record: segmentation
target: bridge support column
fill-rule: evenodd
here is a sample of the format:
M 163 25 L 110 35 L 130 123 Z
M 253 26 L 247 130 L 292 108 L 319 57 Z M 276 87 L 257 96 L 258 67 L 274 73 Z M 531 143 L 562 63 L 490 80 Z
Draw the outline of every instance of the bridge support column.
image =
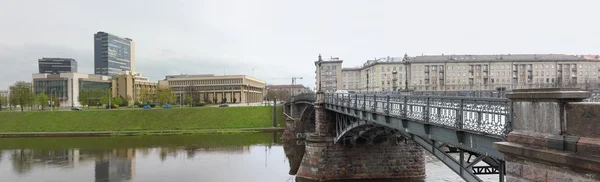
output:
M 286 116 L 286 127 L 282 135 L 282 140 L 292 140 L 297 139 L 296 136 L 296 123 L 294 119 L 288 118 Z
M 600 122 L 600 103 L 577 103 L 590 96 L 590 92 L 571 89 L 519 89 L 505 95 L 512 100 L 513 120 L 513 131 L 508 134 L 506 142 L 495 142 L 494 147 L 505 155 L 506 182 L 518 181 L 534 181 L 538 182 L 555 181 L 600 181 L 600 136 L 599 132 Z
M 316 123 L 315 133 L 308 136 L 306 140 L 306 148 L 299 170 L 298 168 L 297 177 L 305 179 L 321 181 L 326 180 L 365 179 L 398 179 L 422 181 L 425 175 L 425 164 L 422 149 L 411 141 L 406 142 L 398 142 L 394 139 L 389 139 L 381 143 L 375 144 L 371 143 L 367 144 L 349 145 L 347 146 L 334 143 L 335 131 L 335 113 L 327 111 L 324 106 L 322 98 L 317 92 L 317 101 L 314 106 Z
M 313 180 L 334 180 L 357 179 L 399 179 L 406 180 L 423 181 L 425 174 L 425 164 L 422 149 L 411 141 L 406 143 L 393 141 L 387 141 L 383 143 L 375 144 L 368 144 L 348 146 L 339 145 L 333 143 L 333 137 L 327 137 L 311 135 L 307 139 L 305 153 L 296 177 Z

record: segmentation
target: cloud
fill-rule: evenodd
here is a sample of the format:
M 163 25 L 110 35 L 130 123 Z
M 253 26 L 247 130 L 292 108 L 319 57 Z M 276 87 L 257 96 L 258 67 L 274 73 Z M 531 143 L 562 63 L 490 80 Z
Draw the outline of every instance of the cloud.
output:
M 25 81 L 32 82 L 31 74 L 39 72 L 38 65 L 38 59 L 45 57 L 51 57 L 74 58 L 78 63 L 78 72 L 93 73 L 93 52 L 71 48 L 59 45 L 39 44 L 27 44 L 15 46 L 0 44 L 0 90 L 6 89 L 17 81 Z

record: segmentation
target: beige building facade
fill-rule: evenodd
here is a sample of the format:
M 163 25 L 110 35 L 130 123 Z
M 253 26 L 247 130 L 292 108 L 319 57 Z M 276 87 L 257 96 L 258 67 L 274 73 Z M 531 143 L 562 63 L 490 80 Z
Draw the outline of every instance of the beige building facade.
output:
M 333 57 L 326 61 L 322 60 L 321 56 L 319 54 L 319 59 L 315 63 L 316 69 L 315 73 L 316 75 L 315 80 L 316 78 L 316 84 L 317 90 L 321 89 L 322 91 L 329 92 L 334 92 L 339 89 L 341 89 L 343 85 L 342 76 L 342 65 L 343 61 L 336 57 Z
M 233 75 L 217 76 L 210 74 L 205 75 L 174 75 L 166 76 L 165 80 L 159 81 L 159 87 L 168 86 L 178 95 L 178 98 L 182 96 L 186 97 L 190 94 L 198 94 L 202 101 L 207 103 L 216 101 L 220 102 L 222 98 L 226 98 L 228 103 L 234 100 L 238 103 L 251 103 L 263 101 L 263 92 L 266 86 L 264 81 L 245 75 Z
M 137 101 L 141 94 L 143 89 L 145 89 L 149 92 L 152 93 L 156 92 L 157 88 L 157 82 L 150 82 L 147 77 L 143 77 L 141 73 L 137 72 L 125 71 L 120 74 L 113 76 L 111 80 L 112 92 L 113 97 L 119 96 L 129 101 L 129 103 L 134 103 L 132 102 Z
M 410 72 L 409 76 L 411 89 L 423 91 L 459 91 L 494 90 L 509 90 L 523 88 L 575 87 L 586 89 L 590 89 L 597 88 L 599 81 L 600 60 L 598 56 L 584 56 L 553 54 L 523 54 L 519 55 L 462 55 L 416 56 L 406 61 L 410 64 Z
M 408 90 L 423 91 L 478 91 L 509 90 L 523 88 L 539 88 L 562 87 L 589 89 L 600 89 L 600 56 L 594 55 L 535 54 L 519 54 L 515 55 L 429 55 L 410 57 L 406 55 L 402 57 L 391 57 L 369 60 L 358 68 L 342 68 L 341 84 L 334 89 L 324 84 L 324 92 L 335 92 L 335 90 L 345 90 L 363 92 L 383 92 Z M 321 73 L 324 79 L 331 79 L 331 75 Z M 319 82 L 319 74 L 317 69 L 317 85 Z M 341 62 L 335 63 L 337 67 L 341 66 Z

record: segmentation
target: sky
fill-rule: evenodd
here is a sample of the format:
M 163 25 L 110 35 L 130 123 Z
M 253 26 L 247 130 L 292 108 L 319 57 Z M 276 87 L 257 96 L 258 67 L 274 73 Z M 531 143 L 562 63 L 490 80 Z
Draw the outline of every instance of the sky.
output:
M 400 57 L 406 53 L 410 56 L 446 54 L 515 54 L 519 53 L 600 54 L 600 35 L 598 9 L 600 1 L 506 0 L 501 1 L 461 0 L 424 0 L 420 1 L 378 0 L 304 0 L 300 1 L 280 0 L 113 0 L 92 1 L 70 0 L 0 0 L 0 90 L 6 89 L 18 80 L 31 81 L 31 74 L 38 72 L 37 59 L 44 57 L 65 57 L 77 59 L 80 73 L 93 73 L 93 35 L 100 30 L 135 40 L 136 69 L 154 81 L 161 80 L 167 75 L 182 74 L 249 75 L 263 80 L 270 84 L 291 84 L 291 77 L 304 77 L 296 82 L 313 88 L 315 84 L 315 62 L 320 53 L 324 58 L 337 57 L 344 60 L 343 67 L 357 67 L 369 59 L 391 56 Z

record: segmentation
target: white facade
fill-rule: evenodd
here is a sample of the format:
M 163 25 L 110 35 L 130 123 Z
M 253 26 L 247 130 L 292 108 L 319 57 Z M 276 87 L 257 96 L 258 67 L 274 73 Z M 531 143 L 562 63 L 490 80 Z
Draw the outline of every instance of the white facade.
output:
M 80 91 L 80 85 L 81 81 L 88 81 L 93 82 L 104 83 L 110 85 L 109 77 L 102 75 L 94 75 L 82 73 L 61 73 L 59 74 L 32 74 L 33 89 L 36 94 L 42 92 L 46 93 L 49 97 L 55 95 L 59 98 L 61 107 L 81 106 L 78 100 Z M 59 84 L 54 85 L 50 85 L 43 83 L 48 81 L 52 81 Z

